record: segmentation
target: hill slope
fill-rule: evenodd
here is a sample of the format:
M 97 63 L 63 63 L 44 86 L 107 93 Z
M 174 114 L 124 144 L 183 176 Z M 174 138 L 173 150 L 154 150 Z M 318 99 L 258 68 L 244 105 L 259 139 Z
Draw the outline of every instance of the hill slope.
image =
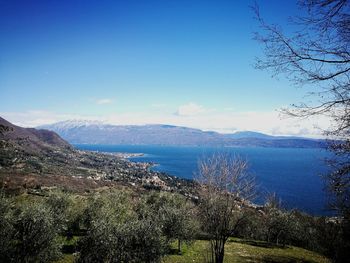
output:
M 163 189 L 178 191 L 182 190 L 193 183 L 186 180 L 173 177 L 163 173 L 150 171 L 151 163 L 134 163 L 122 158 L 120 154 L 108 154 L 77 150 L 59 136 L 54 132 L 42 129 L 24 128 L 14 125 L 0 117 L 0 187 L 5 185 L 5 187 L 10 185 L 32 187 L 36 188 L 44 183 L 50 185 L 63 183 L 70 188 L 78 188 L 83 185 L 88 181 L 87 188 L 104 185 L 111 182 L 151 188 Z M 72 180 L 73 177 L 78 180 Z
M 56 148 L 65 149 L 72 149 L 71 145 L 61 138 L 59 135 L 52 131 L 42 129 L 24 128 L 14 125 L 11 123 L 0 117 L 0 140 L 5 141 L 22 150 L 26 152 L 35 153 L 44 152 L 52 150 Z

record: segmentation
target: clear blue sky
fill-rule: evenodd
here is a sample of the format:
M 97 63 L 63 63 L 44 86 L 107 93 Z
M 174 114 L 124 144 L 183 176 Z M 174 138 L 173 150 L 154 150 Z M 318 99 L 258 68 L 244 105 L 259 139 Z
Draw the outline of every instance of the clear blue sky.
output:
M 14 122 L 30 125 L 25 119 L 31 119 L 33 124 L 53 120 L 60 120 L 72 116 L 96 116 L 117 122 L 123 123 L 128 116 L 137 124 L 143 116 L 162 116 L 153 120 L 186 125 L 188 121 L 180 121 L 179 116 L 209 115 L 216 119 L 230 111 L 236 114 L 251 112 L 272 112 L 281 107 L 301 101 L 303 93 L 297 91 L 288 81 L 272 79 L 269 73 L 254 69 L 254 58 L 260 54 L 262 48 L 252 39 L 253 32 L 259 30 L 250 7 L 253 1 L 208 1 L 200 0 L 136 1 L 132 0 L 118 1 L 32 1 L 0 0 L 0 90 L 1 94 L 0 113 Z M 298 12 L 295 1 L 267 1 L 258 1 L 263 15 L 268 21 L 285 24 L 287 17 Z M 204 126 L 205 116 L 200 116 L 192 125 L 207 129 L 225 130 L 225 127 Z M 246 129 L 233 123 L 228 129 Z

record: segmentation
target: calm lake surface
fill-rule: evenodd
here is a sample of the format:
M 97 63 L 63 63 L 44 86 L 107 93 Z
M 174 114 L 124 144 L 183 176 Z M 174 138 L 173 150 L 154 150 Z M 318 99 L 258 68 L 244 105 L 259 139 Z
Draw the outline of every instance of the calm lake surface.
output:
M 330 156 L 330 153 L 323 149 L 283 148 L 234 148 L 194 147 L 132 145 L 74 145 L 79 149 L 106 152 L 115 152 L 144 153 L 144 156 L 130 159 L 130 160 L 140 162 L 153 162 L 159 164 L 153 168 L 153 170 L 162 171 L 175 176 L 187 178 L 192 178 L 197 169 L 197 164 L 199 159 L 217 152 L 222 151 L 240 156 L 248 161 L 250 165 L 250 170 L 256 177 L 259 188 L 258 189 L 260 196 L 255 202 L 262 203 L 267 192 L 276 192 L 281 199 L 285 207 L 290 208 L 296 208 L 315 215 L 329 215 L 330 213 L 325 210 L 326 202 L 326 196 L 323 190 L 324 184 L 320 175 L 327 173 L 327 167 L 324 162 L 325 158 Z

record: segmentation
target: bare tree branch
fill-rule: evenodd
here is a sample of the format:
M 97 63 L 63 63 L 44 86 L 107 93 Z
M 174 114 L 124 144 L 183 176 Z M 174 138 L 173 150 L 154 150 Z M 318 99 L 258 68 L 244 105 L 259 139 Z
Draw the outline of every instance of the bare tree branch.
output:
M 211 242 L 211 261 L 214 263 L 222 263 L 224 256 L 224 246 L 229 237 L 234 233 L 238 226 L 243 220 L 244 214 L 242 210 L 247 203 L 255 197 L 255 179 L 248 171 L 248 165 L 246 161 L 240 158 L 231 156 L 227 154 L 215 154 L 209 158 L 201 160 L 198 165 L 199 174 L 196 179 L 201 187 L 200 192 L 200 206 L 201 216 L 205 230 L 209 235 Z
M 309 94 L 313 98 L 311 103 L 299 103 L 281 111 L 293 117 L 305 118 L 317 115 L 324 115 L 330 117 L 332 121 L 330 126 L 324 133 L 330 140 L 329 148 L 337 157 L 329 162 L 334 171 L 326 177 L 328 190 L 333 196 L 332 204 L 342 215 L 346 215 L 350 223 L 350 205 L 345 205 L 350 203 L 350 114 L 350 5 L 349 0 L 299 0 L 300 7 L 306 9 L 307 13 L 302 17 L 295 17 L 292 21 L 299 30 L 294 33 L 284 34 L 278 26 L 267 24 L 261 16 L 257 4 L 253 8 L 254 12 L 261 29 L 259 33 L 255 33 L 255 39 L 263 45 L 265 55 L 256 61 L 256 68 L 261 69 L 267 69 L 272 71 L 274 75 L 285 74 L 295 85 L 308 85 L 319 91 Z

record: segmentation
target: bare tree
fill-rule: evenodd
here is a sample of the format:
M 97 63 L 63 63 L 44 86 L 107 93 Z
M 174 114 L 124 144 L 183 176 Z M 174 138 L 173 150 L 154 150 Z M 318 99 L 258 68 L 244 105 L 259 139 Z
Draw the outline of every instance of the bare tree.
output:
M 201 187 L 199 192 L 200 200 L 200 216 L 205 231 L 209 234 L 211 254 L 210 261 L 214 263 L 222 263 L 224 258 L 225 244 L 229 237 L 232 236 L 238 226 L 243 219 L 243 214 L 242 209 L 255 195 L 255 182 L 254 177 L 249 174 L 247 170 L 247 162 L 240 158 L 231 156 L 227 154 L 215 154 L 209 158 L 200 160 L 198 168 L 199 172 L 196 178 Z
M 313 91 L 309 94 L 311 99 L 309 103 L 304 102 L 282 110 L 287 114 L 297 117 L 309 117 L 315 115 L 326 115 L 331 119 L 332 123 L 328 129 L 324 131 L 330 140 L 329 148 L 338 156 L 328 163 L 333 167 L 333 172 L 326 176 L 328 189 L 333 196 L 331 206 L 342 214 L 348 216 L 350 209 L 350 166 L 349 162 L 350 158 L 350 5 L 348 0 L 300 0 L 299 4 L 300 8 L 307 13 L 303 17 L 291 17 L 291 22 L 294 27 L 299 29 L 295 33 L 285 34 L 279 26 L 266 23 L 260 15 L 259 8 L 255 5 L 254 10 L 263 33 L 256 33 L 255 38 L 264 46 L 265 56 L 257 60 L 256 66 L 260 69 L 271 69 L 274 75 L 284 74 L 293 82 L 298 85 L 309 85 Z
M 265 56 L 257 60 L 256 68 L 272 70 L 273 75 L 284 74 L 295 84 L 303 86 L 308 85 L 314 92 L 310 92 L 311 100 L 307 103 L 303 102 L 283 111 L 291 116 L 306 118 L 315 115 L 327 115 L 332 122 L 329 128 L 323 132 L 329 137 L 329 148 L 336 156 L 327 162 L 332 168 L 332 172 L 325 176 L 327 189 L 331 195 L 330 207 L 336 210 L 343 218 L 342 224 L 343 248 L 344 255 L 350 251 L 350 127 L 350 5 L 349 0 L 299 0 L 299 6 L 306 15 L 290 18 L 294 33 L 284 34 L 280 26 L 266 23 L 260 14 L 257 4 L 254 8 L 257 19 L 262 29 L 261 33 L 257 33 L 255 37 L 264 46 Z

